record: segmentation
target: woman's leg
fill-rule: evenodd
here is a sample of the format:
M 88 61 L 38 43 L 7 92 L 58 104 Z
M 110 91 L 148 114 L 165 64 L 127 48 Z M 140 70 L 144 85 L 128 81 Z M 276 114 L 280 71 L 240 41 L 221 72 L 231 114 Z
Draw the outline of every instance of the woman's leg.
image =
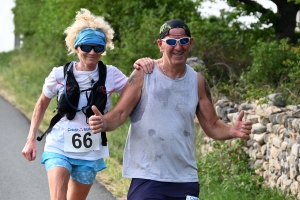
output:
M 84 166 L 73 166 L 71 174 L 71 177 L 69 181 L 68 190 L 68 200 L 85 200 L 95 179 L 97 172 L 92 169 L 92 168 Z
M 100 171 L 106 167 L 103 159 L 96 160 L 97 168 L 95 169 L 92 167 L 86 166 L 92 163 L 83 163 L 83 165 L 72 164 L 73 162 L 78 163 L 78 160 L 71 159 L 58 154 L 54 154 L 52 155 L 48 155 L 48 157 L 45 157 L 43 162 L 48 173 L 48 179 L 50 190 L 51 200 L 85 200 L 96 177 L 97 171 Z
M 92 185 L 93 184 L 83 184 L 78 182 L 71 178 L 70 179 L 68 185 L 68 195 L 67 193 L 68 200 L 85 200 L 89 192 Z
M 63 167 L 58 166 L 50 168 L 47 173 L 48 177 L 48 180 L 50 192 L 51 200 L 67 200 L 67 196 L 68 184 L 70 177 L 70 175 L 69 170 Z

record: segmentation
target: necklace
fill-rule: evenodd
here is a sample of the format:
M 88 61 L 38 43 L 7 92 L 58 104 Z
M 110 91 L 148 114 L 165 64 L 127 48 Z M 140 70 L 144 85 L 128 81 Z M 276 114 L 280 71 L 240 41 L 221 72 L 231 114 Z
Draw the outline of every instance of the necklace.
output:
M 167 76 L 165 71 L 164 68 L 163 61 L 159 62 L 158 65 L 161 70 L 165 76 Z M 160 67 L 160 63 L 162 64 L 162 67 Z
M 167 76 L 166 72 L 164 68 L 164 65 L 162 60 L 158 60 L 160 61 L 157 61 L 157 64 L 159 68 L 165 76 L 169 77 L 170 78 L 175 79 L 181 77 L 186 73 L 187 69 L 186 65 L 185 67 L 184 72 L 183 74 L 179 76 L 177 75 L 179 77 L 174 76 L 176 77 L 171 77 Z
M 165 70 L 164 71 L 164 66 L 162 62 L 162 70 L 164 75 L 167 76 Z

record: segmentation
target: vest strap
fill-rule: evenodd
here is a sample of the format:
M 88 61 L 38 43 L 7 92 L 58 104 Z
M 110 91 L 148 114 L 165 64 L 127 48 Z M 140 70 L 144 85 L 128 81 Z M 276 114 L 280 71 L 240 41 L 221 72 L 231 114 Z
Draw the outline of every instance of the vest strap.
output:
M 51 131 L 53 127 L 62 117 L 58 112 L 52 119 L 51 118 L 50 124 L 48 128 L 42 135 L 37 137 L 37 140 L 40 141 L 42 140 L 45 135 L 46 134 L 47 134 Z
M 50 124 L 48 128 L 42 135 L 37 137 L 37 141 L 41 141 L 45 135 L 49 133 L 57 122 L 66 114 L 67 114 L 69 120 L 73 119 L 77 111 L 77 109 L 76 109 L 74 114 L 71 118 L 69 117 L 71 113 L 69 113 L 61 114 L 58 109 L 58 113 L 51 119 Z M 105 89 L 105 84 L 107 72 L 106 65 L 104 65 L 102 61 L 98 61 L 98 70 L 99 80 L 95 84 L 93 88 L 94 91 L 95 86 L 98 86 L 98 90 L 99 90 L 100 86 L 104 86 Z M 73 66 L 73 62 L 69 63 L 67 63 L 64 67 L 64 77 L 66 77 L 67 72 L 69 76 L 67 81 L 71 81 L 72 83 L 70 84 L 74 84 L 78 86 L 77 82 L 71 70 Z M 95 100 L 96 101 L 91 103 L 95 103 L 101 113 L 103 114 L 107 100 L 107 96 L 106 94 L 101 97 L 105 99 L 101 101 L 96 96 Z M 107 146 L 107 141 L 106 132 L 101 132 L 102 146 Z M 92 111 L 90 107 L 89 106 L 86 113 L 83 113 L 87 116 L 85 117 L 89 117 L 92 115 Z M 78 104 L 79 96 L 77 100 L 77 104 Z M 70 76 L 72 80 L 69 80 L 69 78 Z M 97 105 L 100 104 L 102 105 Z

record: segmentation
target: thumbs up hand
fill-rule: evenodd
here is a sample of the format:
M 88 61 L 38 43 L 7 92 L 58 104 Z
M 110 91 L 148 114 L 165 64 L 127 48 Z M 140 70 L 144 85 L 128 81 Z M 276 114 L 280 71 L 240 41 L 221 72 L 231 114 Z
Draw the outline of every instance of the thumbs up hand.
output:
M 238 116 L 232 127 L 233 136 L 236 137 L 241 138 L 248 139 L 250 138 L 249 134 L 250 135 L 252 127 L 252 122 L 248 121 L 242 121 L 244 115 L 244 111 L 241 111 Z
M 97 107 L 93 105 L 92 108 L 93 113 L 94 111 L 94 115 L 92 115 L 89 119 L 89 125 L 91 129 L 94 134 L 99 133 L 105 131 L 106 125 L 106 123 L 104 119 L 102 114 L 101 113 L 97 108 Z

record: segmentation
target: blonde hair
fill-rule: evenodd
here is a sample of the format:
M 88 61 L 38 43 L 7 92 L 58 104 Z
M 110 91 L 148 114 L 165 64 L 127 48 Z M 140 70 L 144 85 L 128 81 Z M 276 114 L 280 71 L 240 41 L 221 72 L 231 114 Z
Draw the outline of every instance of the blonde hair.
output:
M 106 48 L 114 49 L 114 46 L 112 40 L 114 36 L 114 31 L 108 23 L 109 22 L 106 22 L 102 16 L 97 16 L 93 15 L 90 11 L 84 8 L 82 8 L 77 12 L 74 23 L 70 26 L 65 29 L 64 33 L 67 35 L 65 39 L 66 45 L 70 54 L 75 54 L 76 52 L 74 45 L 76 36 L 79 32 L 85 28 L 90 28 L 99 29 L 105 34 L 106 38 Z M 106 53 L 105 51 L 102 55 L 103 55 L 107 54 Z

